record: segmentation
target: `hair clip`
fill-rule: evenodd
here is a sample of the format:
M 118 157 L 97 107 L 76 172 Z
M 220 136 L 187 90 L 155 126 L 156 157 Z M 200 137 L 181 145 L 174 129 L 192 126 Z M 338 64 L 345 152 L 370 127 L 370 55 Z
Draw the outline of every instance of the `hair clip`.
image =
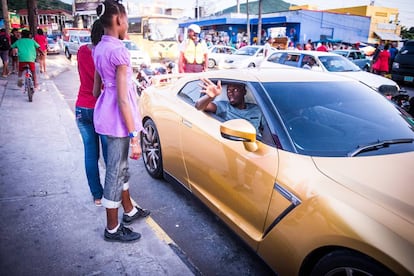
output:
M 105 4 L 103 3 L 98 4 L 102 7 L 101 12 L 98 16 L 98 20 L 101 16 L 103 16 L 105 12 Z

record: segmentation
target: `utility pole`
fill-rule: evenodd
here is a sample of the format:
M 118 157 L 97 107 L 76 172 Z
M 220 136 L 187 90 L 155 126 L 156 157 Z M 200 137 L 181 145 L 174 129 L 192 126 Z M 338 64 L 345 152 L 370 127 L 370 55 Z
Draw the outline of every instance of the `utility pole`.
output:
M 259 0 L 258 10 L 258 26 L 257 35 L 258 39 L 257 44 L 260 45 L 261 45 L 261 41 L 262 25 L 262 0 Z
M 8 7 L 7 0 L 2 0 L 2 7 L 4 22 L 7 35 L 8 34 L 10 33 L 10 19 L 8 11 Z
M 32 34 L 32 36 L 33 38 L 36 33 L 38 24 L 37 23 L 37 0 L 27 0 L 28 19 L 29 23 L 30 31 Z
M 246 7 L 247 19 L 246 17 L 247 21 L 247 27 L 246 25 L 247 37 L 248 45 L 251 45 L 251 37 L 250 30 L 249 13 L 249 4 L 248 0 L 246 2 Z

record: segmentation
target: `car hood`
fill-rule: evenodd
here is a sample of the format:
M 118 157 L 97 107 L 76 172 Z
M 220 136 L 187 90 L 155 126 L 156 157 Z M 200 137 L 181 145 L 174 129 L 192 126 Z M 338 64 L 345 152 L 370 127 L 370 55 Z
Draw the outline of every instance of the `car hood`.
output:
M 414 152 L 407 152 L 405 153 L 365 157 L 331 158 L 313 157 L 316 166 L 325 175 L 341 185 L 365 198 L 368 201 L 388 210 L 394 214 L 413 224 L 414 222 L 414 203 L 413 199 L 414 191 L 414 171 L 412 167 L 412 163 L 414 159 Z
M 371 73 L 363 71 L 358 71 L 354 72 L 335 72 L 335 74 L 337 74 L 355 79 L 377 90 L 382 85 L 387 85 L 396 86 L 398 87 L 397 83 L 390 79 Z
M 132 57 L 145 58 L 146 56 L 144 52 L 139 50 L 129 50 L 129 52 Z
M 254 57 L 255 56 L 241 55 L 237 55 L 233 54 L 228 56 L 223 59 L 224 62 L 241 62 Z

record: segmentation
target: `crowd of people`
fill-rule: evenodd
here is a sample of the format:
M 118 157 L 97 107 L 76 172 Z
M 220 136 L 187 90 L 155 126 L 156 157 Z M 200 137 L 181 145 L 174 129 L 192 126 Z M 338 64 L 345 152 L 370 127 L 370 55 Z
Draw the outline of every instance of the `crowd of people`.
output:
M 38 88 L 38 84 L 36 70 L 36 62 L 39 62 L 40 68 L 40 72 L 46 74 L 47 37 L 44 35 L 43 30 L 39 29 L 37 30 L 37 34 L 33 37 L 30 31 L 26 29 L 20 31 L 16 28 L 13 28 L 9 35 L 4 28 L 0 30 L 0 53 L 3 64 L 2 77 L 6 78 L 11 74 L 18 74 L 18 85 L 20 88 L 23 84 L 22 74 L 27 64 L 32 72 L 35 88 L 36 90 Z M 11 70 L 9 69 L 9 65 L 11 65 Z

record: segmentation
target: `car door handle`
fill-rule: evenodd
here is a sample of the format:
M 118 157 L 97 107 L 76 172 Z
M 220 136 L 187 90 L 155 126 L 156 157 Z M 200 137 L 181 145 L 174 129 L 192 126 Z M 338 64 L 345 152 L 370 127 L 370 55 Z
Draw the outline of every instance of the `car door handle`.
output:
M 182 123 L 186 126 L 190 128 L 192 128 L 192 123 L 187 120 L 186 121 L 183 117 L 182 119 Z

